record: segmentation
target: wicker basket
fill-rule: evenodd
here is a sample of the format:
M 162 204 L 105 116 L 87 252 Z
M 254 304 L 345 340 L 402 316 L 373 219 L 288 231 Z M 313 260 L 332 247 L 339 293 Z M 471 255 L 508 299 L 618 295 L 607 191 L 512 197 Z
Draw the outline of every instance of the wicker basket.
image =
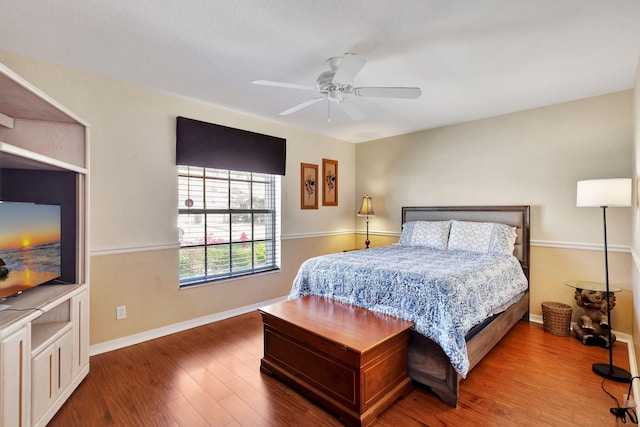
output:
M 569 305 L 557 302 L 542 302 L 542 307 L 544 331 L 557 336 L 570 336 L 570 326 L 572 313 L 572 309 Z

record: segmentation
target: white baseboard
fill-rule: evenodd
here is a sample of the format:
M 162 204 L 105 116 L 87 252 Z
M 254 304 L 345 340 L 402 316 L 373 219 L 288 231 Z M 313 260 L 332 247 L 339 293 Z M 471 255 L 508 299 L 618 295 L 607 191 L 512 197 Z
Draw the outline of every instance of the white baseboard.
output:
M 223 312 L 217 313 L 151 330 L 121 338 L 90 346 L 89 353 L 92 356 L 122 348 L 179 332 L 210 323 L 222 320 L 250 312 L 262 307 L 288 299 L 286 296 L 251 305 L 237 308 Z
M 530 314 L 529 317 L 529 321 L 532 322 L 536 323 L 543 324 L 543 320 L 542 315 Z
M 612 331 L 616 336 L 619 341 L 627 343 L 629 348 L 632 349 L 633 347 L 633 340 L 631 335 L 622 332 Z M 543 320 L 542 315 L 530 314 L 529 318 L 530 322 L 538 323 L 543 325 Z M 572 322 L 570 326 L 572 330 L 574 323 L 576 322 Z

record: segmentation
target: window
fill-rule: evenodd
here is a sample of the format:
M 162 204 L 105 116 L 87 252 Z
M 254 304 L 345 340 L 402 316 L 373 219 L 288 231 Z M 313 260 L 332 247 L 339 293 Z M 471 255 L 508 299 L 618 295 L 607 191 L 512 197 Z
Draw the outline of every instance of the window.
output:
M 280 185 L 280 175 L 234 171 L 187 166 L 178 166 L 178 228 L 180 245 L 179 254 L 179 286 L 185 286 L 279 269 L 280 223 L 279 195 Z

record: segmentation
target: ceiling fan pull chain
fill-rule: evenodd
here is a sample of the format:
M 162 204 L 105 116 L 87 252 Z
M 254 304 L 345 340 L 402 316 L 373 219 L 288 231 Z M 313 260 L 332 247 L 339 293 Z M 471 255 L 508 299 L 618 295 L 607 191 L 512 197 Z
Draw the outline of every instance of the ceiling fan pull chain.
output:
M 331 103 L 328 99 L 327 102 L 327 120 L 329 124 L 331 121 L 331 115 L 330 117 L 331 109 Z

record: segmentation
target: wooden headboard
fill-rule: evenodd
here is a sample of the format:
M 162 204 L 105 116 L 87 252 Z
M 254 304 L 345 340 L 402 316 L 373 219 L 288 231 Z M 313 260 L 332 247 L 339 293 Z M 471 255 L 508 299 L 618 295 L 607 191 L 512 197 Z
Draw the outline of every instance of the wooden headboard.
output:
M 529 231 L 530 223 L 530 206 L 450 206 L 402 207 L 402 223 L 410 221 L 434 221 L 453 220 L 501 223 L 517 227 L 517 238 L 513 254 L 520 260 L 525 276 L 529 279 L 530 257 L 529 259 L 530 243 Z

